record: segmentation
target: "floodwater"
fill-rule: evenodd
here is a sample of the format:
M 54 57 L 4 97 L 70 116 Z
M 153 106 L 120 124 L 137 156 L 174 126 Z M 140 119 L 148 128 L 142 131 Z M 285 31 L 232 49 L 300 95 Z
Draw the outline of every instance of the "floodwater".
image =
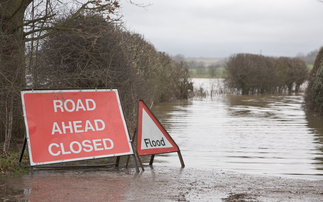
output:
M 245 173 L 292 177 L 319 180 L 323 180 L 323 120 L 305 112 L 302 108 L 303 100 L 303 93 L 289 95 L 285 94 L 263 95 L 229 95 L 214 93 L 212 97 L 210 95 L 203 98 L 196 98 L 185 101 L 165 103 L 153 107 L 153 111 L 179 146 L 181 150 L 186 166 L 194 168 L 210 168 L 235 171 Z M 201 87 L 209 91 L 217 86 L 221 87 L 221 80 L 203 79 L 193 79 L 195 89 Z M 169 166 L 181 166 L 175 154 L 169 154 L 154 158 L 158 164 Z
M 202 87 L 208 91 L 213 90 L 212 96 L 198 97 L 184 101 L 179 101 L 155 105 L 152 110 L 180 148 L 186 167 L 182 169 L 177 153 L 160 154 L 155 156 L 153 167 L 148 166 L 149 156 L 141 157 L 144 163 L 145 172 L 136 173 L 134 168 L 105 168 L 49 170 L 37 170 L 32 174 L 27 174 L 22 176 L 0 177 L 0 201 L 138 201 L 239 201 L 303 201 L 323 201 L 323 120 L 302 110 L 303 94 L 250 95 L 246 96 L 223 94 L 222 80 L 202 79 L 193 79 L 196 88 Z

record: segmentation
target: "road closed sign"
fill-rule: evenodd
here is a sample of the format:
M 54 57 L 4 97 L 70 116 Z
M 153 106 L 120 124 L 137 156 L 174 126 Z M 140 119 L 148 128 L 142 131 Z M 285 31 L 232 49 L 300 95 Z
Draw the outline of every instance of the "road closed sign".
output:
M 21 93 L 26 127 L 30 161 L 31 166 L 45 164 L 108 157 L 134 154 L 133 152 L 119 98 L 117 90 L 45 90 L 23 91 Z

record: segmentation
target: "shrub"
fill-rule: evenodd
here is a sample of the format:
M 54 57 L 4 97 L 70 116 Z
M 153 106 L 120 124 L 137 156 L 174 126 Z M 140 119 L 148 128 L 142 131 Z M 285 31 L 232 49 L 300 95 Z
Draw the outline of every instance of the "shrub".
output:
M 323 114 L 323 47 L 322 47 L 317 55 L 312 71 L 310 73 L 308 85 L 305 96 L 305 105 L 307 109 Z
M 268 93 L 281 92 L 286 89 L 290 92 L 299 90 L 299 86 L 307 79 L 307 67 L 304 61 L 297 58 L 291 58 L 283 57 L 277 58 L 251 54 L 244 54 L 240 53 L 230 57 L 226 65 L 226 69 L 227 75 L 225 79 L 225 83 L 228 88 L 240 91 L 243 94 L 255 94 Z M 293 88 L 295 84 L 296 88 Z

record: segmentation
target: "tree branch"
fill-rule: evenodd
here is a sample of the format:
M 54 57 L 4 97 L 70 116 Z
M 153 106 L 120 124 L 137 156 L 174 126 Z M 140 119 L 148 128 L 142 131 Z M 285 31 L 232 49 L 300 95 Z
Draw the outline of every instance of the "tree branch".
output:
M 51 18 L 57 15 L 55 14 L 54 14 L 47 16 L 47 15 L 43 17 L 32 20 L 28 20 L 27 22 L 22 25 L 24 26 L 28 26 L 29 24 L 38 22 L 43 20 L 44 21 L 49 18 Z
M 27 36 L 33 33 L 42 31 L 51 30 L 53 30 L 45 34 L 35 38 L 26 38 L 25 41 L 28 42 L 30 41 L 43 39 L 52 34 L 57 33 L 59 30 L 63 30 L 63 27 L 67 25 L 76 18 L 80 14 L 82 10 L 86 9 L 86 6 L 91 3 L 96 2 L 94 1 L 88 1 L 88 2 L 82 5 L 63 25 L 57 25 L 53 27 L 46 28 L 42 28 L 35 30 L 30 31 L 25 33 L 24 35 Z

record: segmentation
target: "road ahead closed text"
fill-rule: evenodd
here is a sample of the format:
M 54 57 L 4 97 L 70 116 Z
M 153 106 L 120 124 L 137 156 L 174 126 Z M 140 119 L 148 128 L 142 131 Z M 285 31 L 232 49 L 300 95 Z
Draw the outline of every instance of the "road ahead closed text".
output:
M 49 153 L 53 156 L 66 155 L 74 153 L 98 151 L 112 149 L 114 145 L 113 141 L 109 137 L 104 139 L 84 140 L 82 142 L 74 141 L 67 145 L 62 144 L 64 143 L 51 143 L 48 148 Z M 90 132 L 103 131 L 105 128 L 105 124 L 103 120 L 99 119 L 95 119 L 93 120 L 88 120 L 82 121 L 82 120 L 55 122 L 53 124 L 52 131 L 51 135 L 56 135 L 70 133 L 68 134 L 79 133 L 86 133 Z M 64 100 L 66 101 L 58 100 L 53 100 L 53 109 L 55 113 L 72 113 L 76 111 L 84 111 L 82 112 L 90 111 L 94 111 L 96 108 L 96 102 L 92 99 L 87 99 L 83 100 L 79 99 L 76 101 L 69 99 Z

